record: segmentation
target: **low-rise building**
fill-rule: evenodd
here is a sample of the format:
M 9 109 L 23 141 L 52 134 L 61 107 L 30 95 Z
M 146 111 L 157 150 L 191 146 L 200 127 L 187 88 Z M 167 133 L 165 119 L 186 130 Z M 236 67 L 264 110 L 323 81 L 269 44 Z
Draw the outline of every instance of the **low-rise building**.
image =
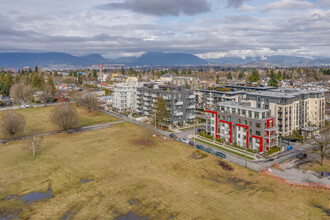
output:
M 179 86 L 185 86 L 194 87 L 198 85 L 199 80 L 197 78 L 193 77 L 173 77 L 173 84 Z
M 263 153 L 278 146 L 277 130 L 274 123 L 274 119 L 271 115 L 270 110 L 261 109 L 248 106 L 247 105 L 233 102 L 223 102 L 218 104 L 214 110 L 208 110 L 206 111 L 208 115 L 206 123 L 206 132 L 215 138 L 219 138 L 226 142 L 250 149 L 260 153 Z
M 181 86 L 163 85 L 147 84 L 137 89 L 137 113 L 142 116 L 152 116 L 156 101 L 157 97 L 161 97 L 165 100 L 170 116 L 169 121 L 167 121 L 171 124 L 176 125 L 181 125 L 187 123 L 193 123 L 195 118 L 195 96 L 192 90 L 188 90 Z

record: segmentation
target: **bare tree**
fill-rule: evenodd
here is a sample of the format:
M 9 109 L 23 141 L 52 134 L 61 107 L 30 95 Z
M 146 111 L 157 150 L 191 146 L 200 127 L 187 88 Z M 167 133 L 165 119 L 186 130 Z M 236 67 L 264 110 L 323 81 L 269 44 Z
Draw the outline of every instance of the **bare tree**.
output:
M 57 125 L 59 128 L 64 130 L 67 131 L 70 129 L 75 128 L 79 125 L 79 117 L 77 112 L 75 108 L 69 103 L 66 103 L 56 106 L 51 115 L 51 119 L 53 123 Z
M 330 145 L 330 127 L 328 126 L 326 127 L 321 129 L 319 135 L 313 136 L 311 140 L 312 144 L 317 145 L 320 149 L 320 155 L 321 161 L 320 159 L 320 164 L 323 165 L 325 154 L 326 156 L 326 151 L 327 151 Z
M 41 88 L 41 99 L 44 103 L 45 108 L 47 106 L 47 102 L 52 98 L 52 94 L 53 88 L 48 84 L 43 84 L 43 86 Z
M 14 135 L 19 134 L 17 133 L 23 132 L 26 124 L 25 121 L 24 116 L 12 110 L 8 110 L 2 113 L 2 120 L 1 129 L 4 134 L 7 135 L 14 137 Z
M 87 93 L 83 99 L 83 104 L 87 107 L 89 112 L 91 112 L 93 110 L 97 110 L 99 106 L 99 103 L 95 95 L 90 93 Z
M 33 156 L 34 157 L 36 153 L 40 148 L 43 138 L 42 136 L 40 137 L 37 136 L 37 129 L 40 125 L 40 120 L 37 119 L 39 118 L 35 118 L 31 123 L 30 127 L 32 131 L 31 143 Z
M 79 107 L 79 106 L 82 102 L 83 98 L 82 97 L 82 92 L 75 90 L 73 90 L 69 92 L 69 97 L 75 102 L 77 107 Z
M 14 100 L 14 102 L 18 103 L 20 109 L 21 102 L 25 101 L 31 97 L 32 93 L 32 89 L 30 85 L 27 84 L 22 81 L 17 83 L 16 83 L 11 86 L 10 91 L 10 98 L 11 96 Z
M 146 129 L 146 128 L 142 130 L 142 134 L 145 142 L 148 142 L 153 134 L 153 133 L 150 129 Z

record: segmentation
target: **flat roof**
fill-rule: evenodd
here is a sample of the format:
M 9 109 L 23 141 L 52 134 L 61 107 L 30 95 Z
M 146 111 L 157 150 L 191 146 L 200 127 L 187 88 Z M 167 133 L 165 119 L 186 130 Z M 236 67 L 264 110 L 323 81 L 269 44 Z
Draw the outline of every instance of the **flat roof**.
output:
M 195 91 L 210 92 L 222 94 L 231 94 L 235 95 L 238 94 L 245 94 L 248 92 L 244 91 L 226 91 L 212 90 L 198 89 Z
M 276 89 L 277 90 L 265 91 L 259 91 L 246 93 L 249 95 L 256 95 L 265 97 L 280 98 L 296 98 L 296 97 L 301 95 L 316 94 L 324 93 L 326 90 L 304 90 L 292 90 L 284 89 L 286 90 Z
M 267 112 L 271 110 L 267 109 L 257 108 L 245 105 L 241 103 L 233 102 L 221 102 L 217 104 L 219 105 L 218 106 L 230 107 L 243 109 L 246 110 L 261 112 L 261 113 L 263 112 Z

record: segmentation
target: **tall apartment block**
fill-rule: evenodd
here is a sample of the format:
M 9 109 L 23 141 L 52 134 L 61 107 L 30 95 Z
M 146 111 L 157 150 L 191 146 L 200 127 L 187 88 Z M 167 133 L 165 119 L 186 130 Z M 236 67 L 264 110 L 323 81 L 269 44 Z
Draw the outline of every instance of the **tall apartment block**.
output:
M 325 98 L 323 90 L 275 90 L 270 91 L 258 92 L 247 93 L 246 100 L 254 107 L 265 109 L 269 109 L 271 111 L 271 115 L 275 118 L 275 123 L 277 126 L 279 135 L 284 136 L 291 135 L 294 130 L 299 130 L 306 127 L 311 126 L 315 126 L 319 127 L 324 126 L 325 122 Z
M 207 110 L 206 132 L 210 134 L 215 138 L 219 138 L 227 142 L 251 149 L 257 152 L 262 153 L 276 147 L 278 144 L 277 130 L 274 124 L 274 120 L 271 116 L 270 110 L 261 109 L 248 106 L 247 105 L 233 102 L 223 102 L 218 104 L 214 110 Z
M 114 93 L 114 101 L 113 106 L 115 111 L 120 112 L 136 112 L 137 104 L 136 106 L 137 95 L 136 97 L 137 89 L 137 88 L 142 86 L 143 84 L 136 82 L 132 83 L 127 83 L 129 84 L 124 83 L 120 83 L 115 85 L 113 95 Z
M 160 85 L 151 84 L 147 84 L 142 87 L 137 88 L 137 113 L 143 116 L 153 116 L 153 110 L 157 97 L 162 97 L 165 101 L 169 112 L 171 116 L 169 123 L 177 125 L 194 122 L 195 116 L 195 96 L 191 90 L 187 90 L 182 86 Z

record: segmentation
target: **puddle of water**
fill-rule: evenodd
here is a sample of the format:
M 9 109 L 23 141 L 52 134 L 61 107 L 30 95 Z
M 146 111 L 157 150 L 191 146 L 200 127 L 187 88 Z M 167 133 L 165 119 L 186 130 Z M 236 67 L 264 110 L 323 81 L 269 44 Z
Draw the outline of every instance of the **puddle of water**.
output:
M 316 172 L 317 174 L 323 177 L 329 177 L 330 176 L 330 172 Z
M 24 202 L 28 204 L 48 198 L 53 198 L 52 192 L 50 189 L 46 192 L 32 192 L 28 194 L 22 196 L 21 198 Z
M 142 218 L 138 216 L 133 212 L 132 211 L 130 212 L 126 215 L 114 218 L 116 219 L 114 220 L 148 220 L 148 217 L 144 217 Z
M 62 216 L 61 220 L 72 219 L 77 213 L 76 212 L 68 211 L 63 215 L 63 218 Z
M 87 183 L 94 180 L 92 179 L 86 179 L 84 178 L 79 181 L 82 183 Z
M 141 202 L 137 199 L 133 199 L 129 200 L 129 205 L 137 205 Z
M 8 220 L 15 219 L 19 219 L 19 217 L 13 214 L 9 214 L 9 215 L 2 217 L 0 217 L 0 220 Z

